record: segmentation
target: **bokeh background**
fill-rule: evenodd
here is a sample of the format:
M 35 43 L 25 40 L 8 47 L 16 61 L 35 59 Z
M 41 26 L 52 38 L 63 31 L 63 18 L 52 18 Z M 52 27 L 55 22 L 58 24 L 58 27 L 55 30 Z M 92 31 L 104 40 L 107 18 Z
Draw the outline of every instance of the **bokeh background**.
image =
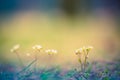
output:
M 19 64 L 19 62 L 15 54 L 11 53 L 10 50 L 14 45 L 19 44 L 21 45 L 19 52 L 22 59 L 25 65 L 26 64 L 33 60 L 33 52 L 32 48 L 35 44 L 39 44 L 42 45 L 44 50 L 47 49 L 57 49 L 58 51 L 58 55 L 53 56 L 52 60 L 50 60 L 48 56 L 46 54 L 40 53 L 39 54 L 39 64 L 42 65 L 47 65 L 47 67 L 50 63 L 52 64 L 61 65 L 67 67 L 71 67 L 75 65 L 73 64 L 77 64 L 77 57 L 74 53 L 75 50 L 83 46 L 91 45 L 95 48 L 90 52 L 89 56 L 90 56 L 89 60 L 92 61 L 113 61 L 116 59 L 120 59 L 120 1 L 118 0 L 0 0 L 0 63 L 14 63 Z M 26 54 L 28 53 L 32 55 L 28 57 Z

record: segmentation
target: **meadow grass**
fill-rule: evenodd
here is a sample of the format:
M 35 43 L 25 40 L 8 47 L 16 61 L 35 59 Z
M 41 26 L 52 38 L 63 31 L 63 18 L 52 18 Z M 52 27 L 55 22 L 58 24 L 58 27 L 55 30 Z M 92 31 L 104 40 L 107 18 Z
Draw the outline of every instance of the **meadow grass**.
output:
M 47 15 L 42 15 L 37 16 L 34 14 L 29 14 L 29 12 L 22 15 L 19 15 L 19 14 L 9 21 L 3 25 L 4 26 L 0 28 L 1 29 L 0 40 L 0 54 L 1 60 L 8 62 L 14 62 L 12 63 L 7 64 L 3 63 L 4 64 L 0 63 L 0 80 L 120 80 L 120 60 L 114 61 L 112 57 L 117 49 L 119 42 L 120 41 L 116 40 L 116 35 L 113 28 L 110 26 L 115 26 L 107 23 L 109 22 L 104 22 L 104 20 L 91 19 L 79 19 L 75 21 L 74 20 L 75 24 L 68 21 L 63 17 L 57 18 L 53 17 L 52 21 Z M 74 49 L 78 48 L 80 45 L 82 46 L 87 44 L 90 44 L 94 46 L 96 51 L 91 54 L 90 53 L 90 58 L 94 60 L 93 61 L 94 62 L 88 63 L 88 55 L 82 55 L 84 56 L 84 60 L 79 57 L 76 60 L 76 56 L 74 53 Z M 51 66 L 50 62 L 55 63 L 60 63 L 62 64 L 66 62 L 73 63 L 78 62 L 81 66 L 76 67 L 68 70 L 64 69 L 61 65 L 49 67 L 44 67 L 42 68 L 43 63 L 50 64 Z M 10 47 L 16 43 L 20 43 L 23 47 L 20 49 L 14 47 L 12 51 L 16 54 L 11 54 L 9 51 Z M 43 46 L 46 47 L 44 51 L 43 52 L 40 46 L 41 45 L 35 45 L 35 47 L 33 47 L 34 51 L 30 50 L 32 46 L 37 43 L 42 43 Z M 103 58 L 100 60 L 108 59 L 113 61 L 111 62 L 105 62 L 95 61 L 95 59 L 99 59 L 97 58 Z M 50 49 L 54 47 L 59 51 L 54 50 L 56 49 Z M 82 52 L 83 53 L 87 54 L 83 49 Z M 25 50 L 27 46 L 27 51 L 26 49 L 25 52 L 21 52 Z M 112 49 L 111 51 L 111 46 L 113 43 Z M 60 53 L 62 54 L 56 54 L 56 52 Z M 71 67 L 70 65 L 74 65 L 72 64 L 67 65 Z M 80 53 L 79 49 L 77 52 Z M 38 63 L 39 61 L 39 65 L 38 67 Z M 20 63 L 19 65 L 16 63 Z M 111 41 L 108 43 L 106 42 Z M 117 58 L 116 55 L 115 58 Z
M 101 64 L 97 64 L 101 62 L 94 62 L 90 64 L 89 64 L 88 68 L 84 72 L 76 70 L 77 69 L 65 70 L 60 68 L 60 65 L 59 67 L 45 68 L 39 68 L 36 73 L 36 71 L 30 69 L 30 66 L 35 62 L 33 61 L 34 62 L 29 64 L 29 65 L 22 69 L 23 70 L 19 72 L 18 73 L 16 69 L 18 69 L 17 67 L 13 66 L 9 67 L 11 66 L 8 64 L 7 65 L 3 64 L 0 65 L 0 80 L 120 80 L 120 65 L 119 61 L 106 63 L 105 61 L 105 63 L 101 63 L 102 65 L 103 66 L 98 66 Z M 13 69 L 11 72 L 10 68 L 14 68 Z
M 25 65 L 20 67 L 14 66 L 17 64 L 0 64 L 0 80 L 120 80 L 120 60 L 118 60 L 111 62 L 101 62 L 99 61 L 95 62 L 95 61 L 88 64 L 86 64 L 88 61 L 88 55 L 89 51 L 94 47 L 88 46 L 87 47 L 83 47 L 76 50 L 75 53 L 78 57 L 78 61 L 82 66 L 77 67 L 79 68 L 72 68 L 68 70 L 61 68 L 61 66 L 53 66 L 48 68 L 34 67 L 36 68 L 35 70 L 32 66 L 36 65 L 36 62 L 38 58 L 34 57 L 33 61 L 32 61 L 27 65 Z M 44 53 L 51 57 L 50 60 L 52 57 L 53 55 L 57 55 L 58 51 L 54 49 L 47 49 L 49 50 L 45 50 Z M 39 45 L 38 45 L 33 48 L 33 49 L 38 51 L 41 52 L 42 52 L 42 47 Z M 17 51 L 19 47 L 15 47 L 14 50 Z M 84 57 L 82 61 L 81 55 L 82 53 Z M 12 52 L 14 52 L 13 50 Z M 87 59 L 86 58 L 87 56 Z

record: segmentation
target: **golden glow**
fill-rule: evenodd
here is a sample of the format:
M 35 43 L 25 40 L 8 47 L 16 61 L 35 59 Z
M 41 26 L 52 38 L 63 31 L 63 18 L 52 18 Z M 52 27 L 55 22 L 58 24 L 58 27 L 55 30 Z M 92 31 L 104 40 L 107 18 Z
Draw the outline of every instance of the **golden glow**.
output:
M 90 58 L 88 59 L 91 60 L 89 61 L 101 59 L 99 60 L 105 59 L 110 60 L 114 59 L 118 49 L 119 43 L 119 39 L 116 35 L 115 30 L 116 29 L 112 26 L 116 26 L 115 25 L 110 19 L 106 20 L 103 18 L 98 19 L 89 17 L 89 15 L 84 21 L 82 16 L 78 16 L 78 17 L 74 22 L 76 23 L 72 23 L 72 21 L 68 20 L 67 17 L 63 16 L 53 16 L 51 19 L 51 15 L 49 15 L 42 13 L 39 14 L 39 12 L 23 12 L 25 13 L 20 13 L 15 15 L 10 21 L 4 23 L 3 26 L 5 27 L 1 27 L 1 32 L 4 40 L 6 41 L 0 42 L 4 45 L 1 45 L 1 51 L 6 54 L 3 54 L 6 59 L 14 62 L 16 60 L 16 56 L 14 54 L 10 54 L 10 51 L 9 51 L 14 44 L 18 43 L 21 45 L 20 50 L 20 55 L 24 63 L 28 63 L 30 61 L 34 59 L 34 52 L 31 51 L 34 51 L 30 48 L 35 44 L 41 44 L 41 46 L 37 45 L 39 47 L 34 47 L 34 49 L 36 49 L 45 50 L 54 48 L 58 50 L 59 51 L 59 55 L 55 55 L 55 57 L 53 61 L 52 60 L 53 64 L 66 65 L 69 67 L 70 64 L 75 64 L 77 63 L 77 59 L 75 54 L 73 54 L 75 49 L 85 45 L 90 45 L 94 46 L 94 50 L 91 51 L 91 54 L 89 54 Z M 47 65 L 49 62 L 49 58 L 45 56 L 47 55 L 45 54 L 38 54 L 38 62 L 40 66 L 40 64 Z M 88 46 L 87 49 L 88 51 L 93 48 Z M 42 47 L 43 45 L 45 47 L 42 49 Z M 113 50 L 110 53 L 109 50 Z M 111 49 L 111 46 L 108 45 L 113 45 Z M 55 54 L 57 52 L 56 50 Z M 42 51 L 40 52 L 43 53 Z M 30 57 L 25 57 L 28 56 Z

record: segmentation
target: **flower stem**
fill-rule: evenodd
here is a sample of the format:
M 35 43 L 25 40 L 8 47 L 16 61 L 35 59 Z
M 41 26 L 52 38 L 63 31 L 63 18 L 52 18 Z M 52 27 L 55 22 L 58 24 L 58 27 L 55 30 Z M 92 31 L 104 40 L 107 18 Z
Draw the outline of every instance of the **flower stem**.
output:
M 36 72 L 37 64 L 37 59 L 38 61 L 37 56 L 37 52 L 35 55 L 35 59 L 36 61 L 34 67 L 35 72 Z
M 14 53 L 16 54 L 19 61 L 22 66 L 23 68 L 24 66 L 24 65 L 21 58 L 17 52 Z
M 87 59 L 88 53 L 89 52 L 86 52 L 84 64 L 84 71 L 86 69 L 87 61 L 88 57 Z
M 79 59 L 80 67 L 81 67 L 81 71 L 83 71 L 83 65 L 81 59 Z

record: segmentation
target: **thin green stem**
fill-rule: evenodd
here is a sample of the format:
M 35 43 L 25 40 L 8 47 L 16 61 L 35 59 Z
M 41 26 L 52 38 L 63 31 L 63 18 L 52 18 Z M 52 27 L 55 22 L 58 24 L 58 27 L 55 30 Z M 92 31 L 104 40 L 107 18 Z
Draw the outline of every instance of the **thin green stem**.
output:
M 21 58 L 17 52 L 14 53 L 16 54 L 19 61 L 22 66 L 23 68 L 24 66 L 24 65 Z
M 84 67 L 84 71 L 86 69 L 87 61 L 88 57 L 87 59 L 88 53 L 88 51 L 87 51 L 85 56 Z
M 35 59 L 36 61 L 34 67 L 35 72 L 36 72 L 37 64 L 37 59 L 38 61 L 37 56 L 37 52 L 35 55 Z
M 26 70 L 32 65 L 36 62 L 36 59 L 34 60 L 23 69 L 17 74 L 19 74 L 25 71 Z
M 83 65 L 81 59 L 79 57 L 79 62 L 81 67 L 81 71 L 83 71 Z

